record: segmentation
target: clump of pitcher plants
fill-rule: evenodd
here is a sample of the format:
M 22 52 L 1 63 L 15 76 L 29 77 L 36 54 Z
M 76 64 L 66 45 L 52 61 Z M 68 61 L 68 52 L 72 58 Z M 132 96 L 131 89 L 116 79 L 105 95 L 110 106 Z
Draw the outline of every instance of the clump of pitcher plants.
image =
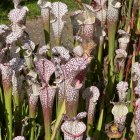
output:
M 0 72 L 1 76 L 0 85 L 0 140 L 58 140 L 62 139 L 67 140 L 81 140 L 85 139 L 89 140 L 128 139 L 140 140 L 140 51 L 140 38 L 139 34 L 140 28 L 140 5 L 139 0 L 122 0 L 92 0 L 86 4 L 80 0 L 75 0 L 80 8 L 69 13 L 69 7 L 64 2 L 51 2 L 47 0 L 40 0 L 36 3 L 40 9 L 45 39 L 45 44 L 42 46 L 35 44 L 26 31 L 26 20 L 29 10 L 27 7 L 20 4 L 20 0 L 13 0 L 14 9 L 9 12 L 8 17 L 11 23 L 10 25 L 0 25 Z M 69 34 L 63 31 L 67 24 L 71 24 L 72 37 L 73 41 L 73 45 L 69 49 L 64 42 L 63 34 Z M 52 45 L 51 35 L 53 35 L 53 40 L 55 45 Z M 70 18 L 69 22 L 65 17 Z

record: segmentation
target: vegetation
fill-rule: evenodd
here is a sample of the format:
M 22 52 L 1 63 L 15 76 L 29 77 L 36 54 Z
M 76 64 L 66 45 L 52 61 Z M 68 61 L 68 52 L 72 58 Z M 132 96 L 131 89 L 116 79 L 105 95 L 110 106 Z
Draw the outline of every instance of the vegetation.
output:
M 13 8 L 13 4 L 11 0 L 2 0 L 0 3 L 0 21 L 1 25 L 3 23 L 8 23 L 7 16 L 8 12 Z M 25 1 L 24 1 L 20 4 L 28 7 L 30 11 L 28 14 L 27 18 L 29 19 L 36 18 L 40 16 L 40 10 L 36 3 L 38 2 L 35 0 L 27 0 Z M 75 0 L 61 0 L 61 2 L 63 2 L 67 4 L 69 9 L 70 10 L 74 10 L 78 8 L 77 2 L 76 4 L 74 1 Z M 52 0 L 52 2 L 59 1 L 57 0 Z
M 77 140 L 89 139 L 100 140 L 121 140 L 125 139 L 140 140 L 140 49 L 140 0 L 92 0 L 87 2 L 79 0 L 69 1 L 53 2 L 46 0 L 39 0 L 36 5 L 35 1 L 30 2 L 26 1 L 13 0 L 13 7 L 11 1 L 7 0 L 1 3 L 4 10 L 3 16 L 8 12 L 8 19 L 11 24 L 1 24 L 0 27 L 0 114 L 0 140 L 62 140 Z M 29 10 L 27 6 L 31 9 L 28 18 L 41 16 L 45 39 L 45 45 L 36 44 L 31 40 L 29 35 L 26 30 L 26 20 Z M 64 28 L 66 24 L 70 26 L 72 33 L 71 49 L 68 50 L 62 43 L 62 39 L 68 32 Z M 53 47 L 50 37 L 53 33 L 54 46 Z M 39 28 L 37 22 L 35 22 L 37 28 Z M 71 10 L 74 10 L 68 14 L 66 13 Z M 65 20 L 67 16 L 69 20 Z M 6 7 L 9 2 L 10 4 Z

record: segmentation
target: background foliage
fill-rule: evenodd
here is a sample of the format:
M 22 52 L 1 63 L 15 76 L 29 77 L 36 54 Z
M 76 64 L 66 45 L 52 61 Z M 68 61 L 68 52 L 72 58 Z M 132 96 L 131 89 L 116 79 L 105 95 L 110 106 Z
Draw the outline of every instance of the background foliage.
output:
M 13 8 L 13 5 L 12 0 L 0 0 L 0 23 L 5 23 L 9 22 L 7 20 L 7 15 L 9 11 Z M 25 0 L 27 1 L 23 1 L 22 4 L 23 5 L 28 7 L 30 11 L 28 15 L 28 18 L 38 18 L 36 17 L 40 16 L 40 10 L 36 3 L 37 3 L 37 0 Z M 70 10 L 74 10 L 78 8 L 78 5 L 73 1 L 75 0 L 61 0 L 61 2 L 63 2 L 67 4 L 69 9 Z M 83 0 L 87 3 L 91 0 Z M 57 1 L 59 0 L 50 0 L 53 2 Z

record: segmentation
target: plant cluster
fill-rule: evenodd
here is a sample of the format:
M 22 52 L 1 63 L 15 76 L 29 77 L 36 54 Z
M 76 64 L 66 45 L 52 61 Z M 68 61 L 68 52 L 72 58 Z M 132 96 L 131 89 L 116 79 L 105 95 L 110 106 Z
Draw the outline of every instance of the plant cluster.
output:
M 29 11 L 27 7 L 20 5 L 20 0 L 13 0 L 14 9 L 9 12 L 8 17 L 11 23 L 10 25 L 0 25 L 0 70 L 1 74 L 0 99 L 0 140 L 43 140 L 58 140 L 62 139 L 67 140 L 81 140 L 85 139 L 90 140 L 125 139 L 140 140 L 140 65 L 139 61 L 140 51 L 140 4 L 139 0 L 93 0 L 90 4 L 86 4 L 80 0 L 76 0 L 79 6 L 79 10 L 74 11 L 69 14 L 67 5 L 61 2 L 54 2 L 52 3 L 47 0 L 39 0 L 37 3 L 40 8 L 46 44 L 43 46 L 37 45 L 30 39 L 29 35 L 26 31 L 26 17 Z M 71 50 L 62 44 L 62 35 L 65 24 L 72 24 L 73 38 L 73 45 Z M 52 31 L 56 46 L 52 46 L 50 38 Z M 65 20 L 66 15 L 70 19 L 71 23 Z

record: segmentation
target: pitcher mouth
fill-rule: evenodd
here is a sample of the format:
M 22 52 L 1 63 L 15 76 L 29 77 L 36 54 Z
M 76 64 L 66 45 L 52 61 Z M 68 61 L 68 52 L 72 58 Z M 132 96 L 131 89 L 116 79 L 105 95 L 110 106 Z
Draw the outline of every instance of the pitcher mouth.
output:
M 64 122 L 61 127 L 61 129 L 63 133 L 68 135 L 74 138 L 76 138 L 82 136 L 86 129 L 86 127 L 84 123 L 80 122 L 83 128 L 83 131 L 81 133 L 77 134 L 72 134 L 65 129 L 66 127 L 65 126 L 65 122 Z
M 115 1 L 117 2 L 112 1 L 111 4 L 112 7 L 116 9 L 118 9 L 122 6 L 121 3 L 122 2 L 117 1 L 119 2 Z

